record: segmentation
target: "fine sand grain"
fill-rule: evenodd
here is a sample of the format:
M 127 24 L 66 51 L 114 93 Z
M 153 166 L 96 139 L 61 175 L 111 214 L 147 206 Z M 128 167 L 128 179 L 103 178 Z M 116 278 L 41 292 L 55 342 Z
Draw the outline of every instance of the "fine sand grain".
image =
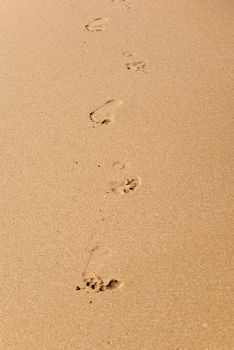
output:
M 232 25 L 234 13 L 233 0 L 0 0 L 0 167 L 1 325 L 0 350 L 234 350 L 234 271 L 233 178 L 233 115 L 231 67 L 233 56 Z

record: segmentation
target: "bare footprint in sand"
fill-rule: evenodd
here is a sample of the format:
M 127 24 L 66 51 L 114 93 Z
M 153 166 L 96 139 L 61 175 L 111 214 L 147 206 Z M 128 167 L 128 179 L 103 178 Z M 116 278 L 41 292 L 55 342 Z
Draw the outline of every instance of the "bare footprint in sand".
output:
M 128 9 L 130 9 L 129 1 L 125 0 L 110 0 L 115 3 L 120 3 L 124 5 L 126 5 L 124 6 Z
M 83 273 L 82 276 L 84 285 L 86 285 L 83 288 L 79 287 L 76 288 L 76 290 L 85 289 L 89 288 L 90 289 L 97 293 L 100 292 L 104 292 L 108 290 L 118 289 L 122 288 L 123 284 L 125 284 L 121 281 L 116 279 L 111 279 L 105 283 L 102 278 L 98 275 L 90 273 Z
M 105 22 L 109 20 L 106 18 L 97 18 L 95 19 L 91 22 L 85 26 L 86 29 L 91 32 L 100 32 L 105 31 Z
M 134 177 L 129 177 L 120 181 L 112 182 L 111 184 L 111 188 L 112 192 L 119 194 L 128 194 L 134 192 L 139 189 L 141 185 L 141 181 L 140 177 L 136 176 L 132 176 Z
M 123 54 L 126 58 L 126 62 L 125 65 L 128 70 L 135 71 L 140 71 L 145 72 L 146 66 L 146 61 L 142 59 L 141 59 L 135 55 L 135 53 L 126 52 Z
M 128 166 L 128 164 L 121 161 L 117 161 L 113 163 L 112 166 L 114 170 L 119 170 L 117 171 L 122 170 L 123 170 L 127 168 Z
M 123 102 L 121 100 L 113 99 L 108 101 L 101 106 L 95 110 L 91 112 L 89 116 L 91 121 L 96 124 L 101 125 L 106 125 L 110 123 L 114 120 L 114 111 L 116 108 L 121 106 Z
M 126 63 L 126 66 L 128 70 L 137 71 L 144 71 L 145 67 L 145 65 L 146 65 L 144 61 L 132 61 L 134 62 Z
M 77 291 L 90 289 L 97 293 L 99 292 L 103 292 L 107 290 L 119 289 L 123 286 L 123 282 L 113 278 L 105 282 L 100 275 L 95 272 L 108 261 L 107 260 L 110 256 L 112 252 L 110 248 L 102 246 L 95 246 L 91 251 L 84 272 L 82 273 L 83 287 L 77 286 L 76 289 Z

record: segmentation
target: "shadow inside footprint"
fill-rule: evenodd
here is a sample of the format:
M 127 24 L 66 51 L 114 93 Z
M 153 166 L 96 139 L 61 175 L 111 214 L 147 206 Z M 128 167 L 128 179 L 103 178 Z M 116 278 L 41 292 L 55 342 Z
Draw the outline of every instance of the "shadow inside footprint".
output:
M 109 288 L 109 290 L 118 289 L 122 287 L 123 286 L 123 282 L 119 281 L 115 279 L 111 279 L 107 285 L 106 286 L 107 291 Z

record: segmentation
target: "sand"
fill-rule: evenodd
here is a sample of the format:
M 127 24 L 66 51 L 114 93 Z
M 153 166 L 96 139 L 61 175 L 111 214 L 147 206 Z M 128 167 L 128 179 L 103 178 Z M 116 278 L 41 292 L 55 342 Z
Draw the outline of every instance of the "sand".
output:
M 234 248 L 232 211 L 233 205 L 233 115 L 231 67 L 233 53 L 232 28 L 234 2 L 226 0 L 125 0 L 36 0 L 0 0 L 0 94 L 0 163 L 1 327 L 1 349 L 8 350 L 116 350 L 234 350 L 234 282 L 233 278 Z

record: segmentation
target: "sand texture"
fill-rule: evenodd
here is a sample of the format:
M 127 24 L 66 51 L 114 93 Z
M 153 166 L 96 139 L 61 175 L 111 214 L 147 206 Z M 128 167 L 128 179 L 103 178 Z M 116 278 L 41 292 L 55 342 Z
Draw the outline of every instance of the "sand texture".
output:
M 0 0 L 0 294 L 0 350 L 234 350 L 234 255 L 233 184 L 234 162 L 233 81 L 231 71 L 234 50 L 233 33 L 234 1 L 229 0 Z

